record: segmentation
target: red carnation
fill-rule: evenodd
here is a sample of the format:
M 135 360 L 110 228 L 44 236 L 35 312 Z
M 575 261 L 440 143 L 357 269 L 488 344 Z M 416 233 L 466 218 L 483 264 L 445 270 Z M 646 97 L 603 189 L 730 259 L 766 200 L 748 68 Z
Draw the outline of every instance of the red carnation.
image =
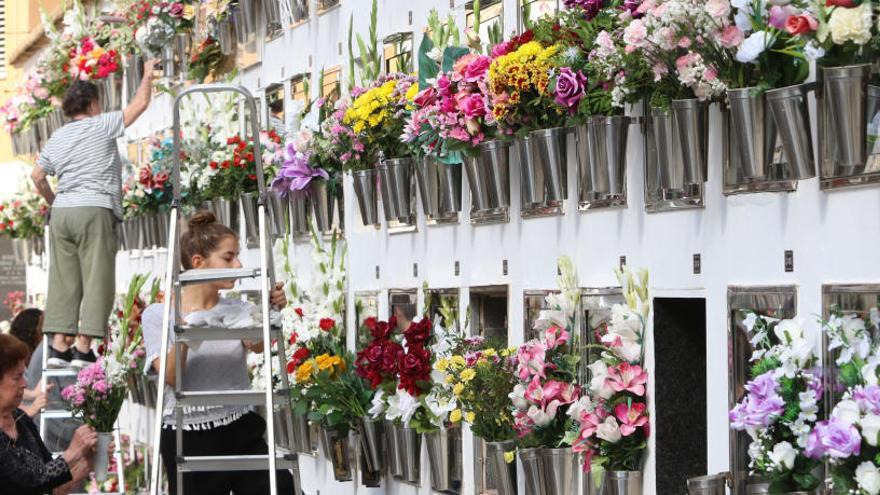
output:
M 302 308 L 297 307 L 294 310 L 297 315 L 302 318 L 304 315 Z
M 335 327 L 336 323 L 334 319 L 330 318 L 322 318 L 319 322 L 319 324 L 320 328 L 324 331 L 329 331 L 333 329 Z

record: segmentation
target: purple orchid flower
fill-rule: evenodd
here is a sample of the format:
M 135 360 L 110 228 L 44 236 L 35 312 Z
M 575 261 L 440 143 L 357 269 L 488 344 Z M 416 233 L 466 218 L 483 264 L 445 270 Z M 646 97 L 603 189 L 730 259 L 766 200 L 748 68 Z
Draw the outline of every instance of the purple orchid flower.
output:
M 305 194 L 312 180 L 318 178 L 325 180 L 329 180 L 329 175 L 327 171 L 318 167 L 313 167 L 309 165 L 310 156 L 305 153 L 301 153 L 297 151 L 293 143 L 288 143 L 286 147 L 285 159 L 275 178 L 272 182 L 271 186 L 278 196 L 285 197 L 290 194 L 297 195 Z

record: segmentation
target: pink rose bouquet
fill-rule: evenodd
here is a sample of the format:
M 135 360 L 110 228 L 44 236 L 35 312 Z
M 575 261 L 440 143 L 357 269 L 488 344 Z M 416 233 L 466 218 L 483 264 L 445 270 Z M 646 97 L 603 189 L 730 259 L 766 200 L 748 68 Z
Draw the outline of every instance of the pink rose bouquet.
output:
M 600 339 L 601 344 L 593 345 L 599 351 L 596 358 L 588 367 L 591 375 L 588 392 L 569 409 L 568 414 L 578 424 L 576 438 L 572 443 L 573 451 L 583 454 L 584 470 L 588 472 L 597 467 L 610 470 L 640 470 L 642 453 L 647 447 L 650 425 L 647 409 L 647 390 L 648 374 L 642 366 L 643 356 L 642 340 L 647 319 L 651 315 L 647 273 L 642 271 L 637 279 L 628 271 L 617 271 L 627 303 L 612 306 L 612 317 Z

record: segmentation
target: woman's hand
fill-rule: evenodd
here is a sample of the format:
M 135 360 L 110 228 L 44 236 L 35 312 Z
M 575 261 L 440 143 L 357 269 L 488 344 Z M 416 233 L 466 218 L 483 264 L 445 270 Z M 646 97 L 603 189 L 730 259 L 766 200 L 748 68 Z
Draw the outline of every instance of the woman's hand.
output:
M 32 418 L 39 414 L 42 409 L 45 408 L 48 402 L 48 398 L 47 393 L 42 391 L 39 387 L 35 389 L 36 394 L 34 399 L 32 403 L 27 406 L 23 408 L 27 415 Z M 50 390 L 52 384 L 50 383 L 48 387 Z
M 283 286 L 283 282 L 276 282 L 274 289 L 270 293 L 270 299 L 271 305 L 277 309 L 281 309 L 287 306 L 287 301 L 285 293 Z
M 78 427 L 75 432 L 68 448 L 65 452 L 65 459 L 67 460 L 67 453 L 71 452 L 76 458 L 81 457 L 91 458 L 91 454 L 97 442 L 97 434 L 93 428 L 86 425 Z

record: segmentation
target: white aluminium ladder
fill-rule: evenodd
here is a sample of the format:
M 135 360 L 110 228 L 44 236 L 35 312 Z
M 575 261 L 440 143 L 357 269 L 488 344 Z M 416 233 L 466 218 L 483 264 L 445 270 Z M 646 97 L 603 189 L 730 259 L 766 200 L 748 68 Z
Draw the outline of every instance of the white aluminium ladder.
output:
M 177 478 L 178 493 L 173 495 L 183 495 L 183 473 L 254 470 L 269 470 L 271 495 L 277 495 L 276 468 L 288 468 L 294 470 L 294 489 L 298 490 L 296 453 L 279 453 L 275 442 L 275 426 L 272 416 L 277 399 L 283 408 L 290 409 L 288 375 L 280 369 L 282 389 L 276 393 L 272 385 L 272 336 L 280 330 L 271 328 L 269 315 L 272 262 L 267 232 L 267 190 L 263 173 L 256 102 L 249 91 L 241 86 L 225 84 L 203 84 L 192 86 L 182 91 L 176 96 L 173 107 L 174 161 L 172 180 L 174 198 L 171 204 L 165 286 L 166 302 L 164 306 L 158 386 L 153 437 L 150 494 L 159 495 L 161 458 L 160 448 L 164 403 L 169 331 L 172 327 L 176 337 L 174 345 L 179 357 L 182 343 L 212 340 L 263 340 L 263 365 L 265 391 L 243 390 L 182 391 L 182 363 L 175 359 L 175 420 L 177 473 L 166 473 Z M 258 209 L 260 268 L 181 270 L 179 259 L 180 181 L 180 103 L 185 96 L 197 93 L 214 93 L 233 92 L 241 96 L 251 117 L 257 183 L 259 194 Z M 267 412 L 267 433 L 268 455 L 234 456 L 183 456 L 183 407 L 208 405 L 264 405 Z M 235 280 L 255 277 L 259 280 L 261 303 L 261 325 L 248 328 L 234 329 L 209 327 L 192 327 L 181 324 L 181 286 L 219 280 Z M 283 362 L 285 342 L 283 338 L 276 338 L 277 352 Z M 292 431 L 290 415 L 285 413 L 288 431 Z

